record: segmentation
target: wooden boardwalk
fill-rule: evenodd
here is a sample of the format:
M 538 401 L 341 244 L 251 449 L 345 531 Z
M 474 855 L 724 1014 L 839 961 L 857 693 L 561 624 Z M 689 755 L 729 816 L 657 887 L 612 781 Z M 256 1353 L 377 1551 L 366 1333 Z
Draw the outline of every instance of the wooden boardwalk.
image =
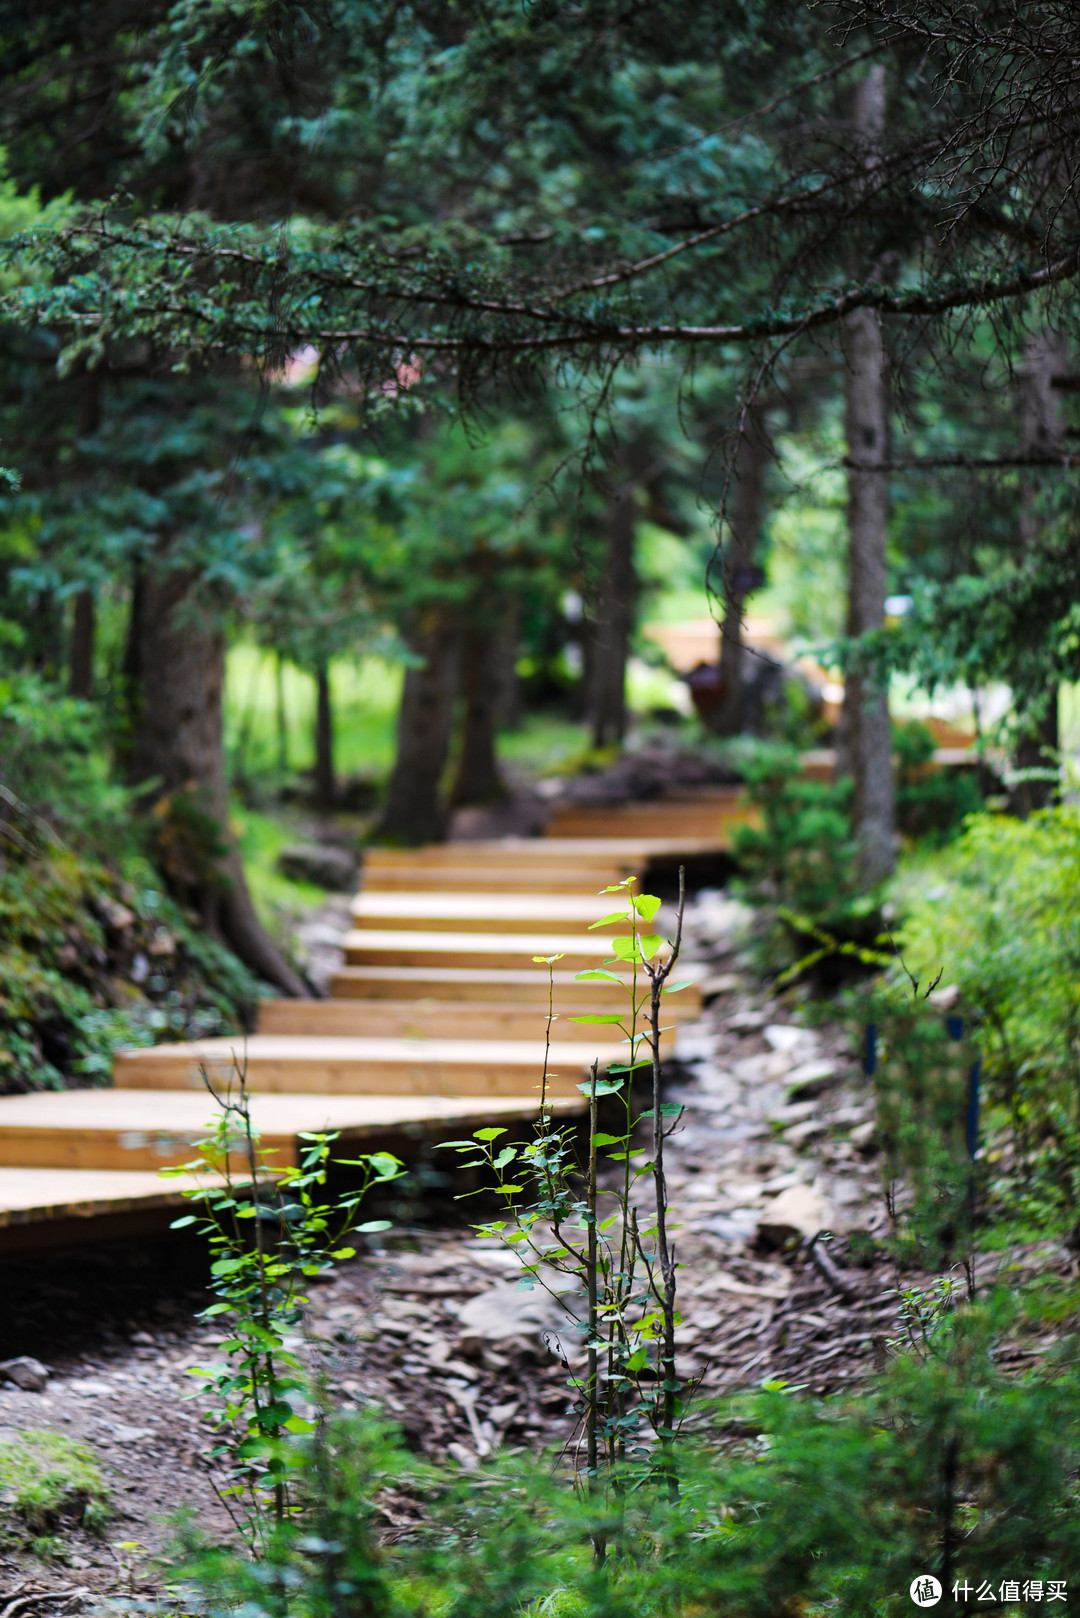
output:
M 327 1001 L 265 1001 L 253 1035 L 120 1052 L 111 1088 L 0 1097 L 0 1253 L 15 1253 L 163 1230 L 177 1210 L 183 1182 L 157 1177 L 161 1167 L 190 1161 L 214 1111 L 200 1072 L 222 1079 L 237 1062 L 245 1063 L 262 1144 L 278 1164 L 295 1161 L 300 1133 L 326 1128 L 340 1131 L 350 1153 L 383 1144 L 397 1150 L 496 1123 L 523 1122 L 535 1115 L 544 1060 L 549 974 L 531 957 L 557 955 L 548 1090 L 559 1111 L 574 1115 L 585 1108 L 579 1087 L 594 1059 L 605 1066 L 624 1055 L 617 1030 L 574 1023 L 573 1016 L 623 1010 L 626 996 L 618 983 L 576 981 L 575 973 L 610 960 L 610 935 L 589 925 L 618 905 L 597 891 L 658 861 L 718 854 L 745 813 L 732 793 L 716 793 L 680 820 L 670 803 L 628 806 L 634 813 L 574 811 L 573 835 L 368 851 L 340 968 Z M 672 1024 L 698 1013 L 701 994 L 692 986 L 670 1003 Z

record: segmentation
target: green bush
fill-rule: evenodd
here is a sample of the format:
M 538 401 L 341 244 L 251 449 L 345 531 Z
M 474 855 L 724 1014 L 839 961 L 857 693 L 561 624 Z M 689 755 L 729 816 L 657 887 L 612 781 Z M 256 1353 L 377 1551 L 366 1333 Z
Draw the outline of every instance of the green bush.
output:
M 533 1458 L 505 1461 L 465 1476 L 419 1464 L 378 1421 L 330 1421 L 308 1445 L 306 1510 L 279 1531 L 261 1562 L 188 1543 L 182 1572 L 195 1609 L 213 1618 L 241 1612 L 248 1618 L 608 1618 L 779 1618 L 828 1613 L 840 1618 L 883 1618 L 912 1611 L 908 1585 L 919 1574 L 992 1584 L 996 1595 L 1003 1580 L 1068 1579 L 1080 1547 L 1073 1478 L 1080 1461 L 1080 1385 L 1072 1372 L 1008 1381 L 993 1366 L 993 1344 L 1012 1319 L 1007 1300 L 948 1315 L 921 1351 L 901 1353 L 873 1395 L 820 1402 L 775 1385 L 758 1395 L 748 1423 L 761 1436 L 725 1451 L 705 1435 L 682 1449 L 679 1498 L 660 1488 L 601 1498 L 568 1488 Z M 384 1499 L 399 1525 L 387 1544 L 382 1513 Z M 399 1526 L 406 1500 L 412 1527 Z
M 931 846 L 943 846 L 959 833 L 967 816 L 980 810 L 983 802 L 976 773 L 969 769 L 929 769 L 936 747 L 934 736 L 928 727 L 917 722 L 894 724 L 892 730 L 894 764 L 896 772 L 896 802 L 898 830 L 907 837 Z
M 759 964 L 769 973 L 783 971 L 802 959 L 814 945 L 808 928 L 818 928 L 840 943 L 870 945 L 880 932 L 880 906 L 877 894 L 863 892 L 858 880 L 850 811 L 851 782 L 823 783 L 802 776 L 800 756 L 789 749 L 762 744 L 742 753 L 741 767 L 750 800 L 761 810 L 761 825 L 739 827 L 732 843 L 741 874 L 734 890 L 759 912 L 753 936 Z M 824 971 L 849 970 L 852 957 L 828 956 Z
M 1037 1184 L 1064 1208 L 1071 1206 L 1080 1177 L 1080 809 L 1064 804 L 1021 820 L 984 813 L 970 818 L 963 834 L 934 864 L 930 878 L 903 896 L 907 917 L 900 937 L 906 960 L 917 975 L 927 978 L 944 969 L 944 983 L 956 985 L 983 1057 L 987 1096 L 1009 1128 L 1013 1152 L 1010 1169 L 1017 1185 Z

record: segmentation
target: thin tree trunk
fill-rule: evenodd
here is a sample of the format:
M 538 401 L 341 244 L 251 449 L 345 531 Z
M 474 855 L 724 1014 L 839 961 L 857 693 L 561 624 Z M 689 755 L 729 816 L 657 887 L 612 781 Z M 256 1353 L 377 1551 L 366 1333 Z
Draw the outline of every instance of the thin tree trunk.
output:
M 461 693 L 464 699 L 464 717 L 459 764 L 450 798 L 453 807 L 484 806 L 506 797 L 506 787 L 499 770 L 496 749 L 496 738 L 500 693 L 498 630 L 481 619 L 468 624 L 464 633 L 461 656 Z
M 1061 454 L 1065 447 L 1065 428 L 1059 394 L 1053 386 L 1053 377 L 1067 374 L 1069 366 L 1068 344 L 1062 335 L 1043 328 L 1027 337 L 1020 383 L 1021 448 L 1026 453 Z M 1031 715 L 1016 747 L 1014 763 L 1021 770 L 1057 770 L 1060 744 L 1059 723 L 1059 689 L 1056 682 L 1050 682 L 1041 713 Z M 1023 481 L 1019 523 L 1021 550 L 1028 551 L 1039 542 L 1045 519 L 1038 499 L 1043 480 L 1036 473 Z M 1009 795 L 1012 812 L 1025 815 L 1054 801 L 1058 789 L 1053 779 L 1030 779 L 1016 782 Z
M 628 478 L 612 499 L 608 512 L 608 541 L 603 582 L 593 632 L 593 648 L 588 719 L 592 730 L 592 746 L 598 749 L 617 745 L 623 740 L 626 729 L 626 673 L 637 595 L 637 580 L 634 557 L 635 517 L 634 482 Z
M 288 719 L 285 700 L 284 677 L 284 661 L 279 651 L 275 659 L 275 687 L 276 709 L 277 756 L 278 770 L 281 777 L 285 779 L 289 770 Z
M 844 322 L 845 358 L 849 560 L 848 634 L 853 640 L 884 625 L 888 512 L 886 472 L 881 469 L 887 455 L 888 407 L 885 354 L 880 316 L 872 309 L 854 310 Z M 854 821 L 860 876 L 870 886 L 892 873 L 896 858 L 895 802 L 887 690 L 858 659 L 847 676 L 837 770 L 849 770 L 854 779 Z M 871 163 L 883 131 L 885 104 L 885 69 L 880 65 L 871 68 L 856 90 L 855 128 Z
M 439 793 L 449 750 L 455 690 L 456 626 L 450 612 L 433 609 L 409 646 L 423 662 L 406 670 L 398 719 L 396 756 L 376 837 L 411 845 L 440 839 L 445 835 L 446 813 Z
M 254 911 L 238 850 L 229 829 L 223 746 L 222 706 L 225 670 L 225 639 L 219 619 L 192 599 L 197 576 L 185 570 L 147 569 L 134 599 L 132 664 L 139 669 L 138 715 L 131 769 L 137 782 L 151 784 L 157 800 L 161 860 L 170 880 L 199 911 L 209 929 L 219 935 L 251 969 L 289 994 L 304 996 L 307 988 L 266 934 Z
M 521 725 L 522 713 L 520 684 L 517 672 L 520 627 L 518 602 L 509 602 L 496 629 L 493 655 L 496 692 L 496 724 L 498 728 L 516 729 Z
M 336 788 L 334 762 L 333 720 L 329 668 L 327 661 L 321 661 L 316 668 L 315 768 L 314 775 L 316 802 L 321 809 L 328 810 L 333 807 Z
M 725 608 L 721 634 L 720 659 L 721 695 L 713 727 L 723 736 L 737 735 L 742 727 L 744 650 L 742 638 L 743 616 L 746 598 L 753 587 L 753 561 L 761 533 L 764 476 L 769 448 L 762 405 L 756 400 L 748 406 L 736 454 L 734 470 L 734 495 L 730 521 L 730 540 L 724 567 Z
M 72 697 L 89 700 L 93 691 L 93 673 L 95 638 L 95 609 L 93 595 L 88 589 L 82 589 L 74 595 L 70 647 L 69 680 L 69 692 Z

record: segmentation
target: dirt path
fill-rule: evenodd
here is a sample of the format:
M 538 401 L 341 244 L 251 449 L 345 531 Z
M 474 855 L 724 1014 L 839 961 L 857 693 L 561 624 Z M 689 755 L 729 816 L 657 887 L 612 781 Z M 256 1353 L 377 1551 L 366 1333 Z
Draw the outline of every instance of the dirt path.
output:
M 783 1006 L 762 996 L 732 968 L 731 933 L 736 911 L 719 895 L 700 895 L 687 917 L 691 951 L 709 964 L 717 992 L 703 1021 L 680 1030 L 672 1098 L 685 1104 L 683 1118 L 669 1145 L 669 1190 L 679 1232 L 682 1371 L 699 1378 L 702 1396 L 722 1396 L 769 1378 L 781 1378 L 821 1394 L 854 1384 L 880 1362 L 896 1322 L 895 1277 L 885 1264 L 859 1268 L 849 1232 L 880 1229 L 868 1086 L 837 1028 L 801 1029 Z M 208 1361 L 222 1337 L 192 1319 L 202 1297 L 187 1277 L 163 1275 L 153 1256 L 134 1254 L 129 1274 L 103 1255 L 97 1285 L 85 1264 L 23 1269 L 15 1330 L 5 1352 L 37 1353 L 54 1371 L 42 1394 L 0 1387 L 0 1435 L 31 1427 L 60 1431 L 96 1446 L 114 1490 L 115 1516 L 102 1537 L 66 1532 L 67 1562 L 47 1570 L 20 1553 L 0 1563 L 0 1603 L 21 1578 L 42 1581 L 51 1591 L 138 1589 L 144 1576 L 137 1569 L 168 1540 L 167 1517 L 181 1504 L 195 1509 L 206 1528 L 227 1528 L 206 1473 L 210 1438 L 188 1368 Z M 411 1447 L 470 1467 L 496 1446 L 537 1448 L 563 1442 L 575 1425 L 563 1367 L 542 1347 L 542 1326 L 560 1323 L 544 1294 L 516 1289 L 514 1256 L 461 1228 L 395 1230 L 383 1250 L 343 1265 L 330 1283 L 315 1288 L 305 1350 L 331 1401 L 344 1408 L 377 1405 L 400 1424 Z M 809 1252 L 803 1238 L 823 1225 L 836 1234 Z M 42 1617 L 68 1609 L 44 1603 Z

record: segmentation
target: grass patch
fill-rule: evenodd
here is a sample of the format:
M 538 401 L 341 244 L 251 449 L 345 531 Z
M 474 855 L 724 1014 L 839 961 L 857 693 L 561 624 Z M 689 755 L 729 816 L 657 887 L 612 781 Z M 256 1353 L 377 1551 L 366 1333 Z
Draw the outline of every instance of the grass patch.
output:
M 256 909 L 264 925 L 279 938 L 310 910 L 328 897 L 324 889 L 309 883 L 293 881 L 278 870 L 276 862 L 283 849 L 292 844 L 310 841 L 310 835 L 305 835 L 284 816 L 260 812 L 234 803 L 230 810 L 230 821 L 241 850 L 245 873 Z
M 93 1530 L 100 1529 L 109 1518 L 109 1492 L 93 1449 L 62 1435 L 28 1428 L 0 1441 L 0 1503 L 19 1523 L 40 1536 L 66 1519 Z

